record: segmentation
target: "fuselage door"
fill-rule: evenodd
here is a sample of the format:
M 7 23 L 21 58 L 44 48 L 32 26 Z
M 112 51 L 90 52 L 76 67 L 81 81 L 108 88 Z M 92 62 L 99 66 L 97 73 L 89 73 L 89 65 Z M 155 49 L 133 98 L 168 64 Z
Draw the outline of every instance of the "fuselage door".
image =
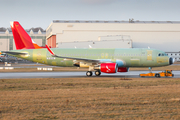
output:
M 148 61 L 152 61 L 152 52 L 154 51 L 150 50 L 147 50 L 147 59 Z

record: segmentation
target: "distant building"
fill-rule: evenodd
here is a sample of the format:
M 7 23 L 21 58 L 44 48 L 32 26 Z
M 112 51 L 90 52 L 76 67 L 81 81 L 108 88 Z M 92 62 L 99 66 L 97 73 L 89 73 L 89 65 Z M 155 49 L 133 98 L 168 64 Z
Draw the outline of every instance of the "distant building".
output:
M 0 28 L 0 51 L 5 51 L 14 50 L 16 49 L 15 44 L 13 38 L 13 36 L 11 28 Z M 45 46 L 46 42 L 46 32 L 41 28 L 33 28 L 26 30 L 27 32 L 30 36 L 37 44 L 41 46 Z
M 175 61 L 180 61 L 180 51 L 178 52 L 166 52 L 168 55 L 169 56 L 175 59 Z
M 132 48 L 148 48 L 148 47 L 157 49 L 170 53 L 179 53 L 180 49 L 179 44 L 180 46 L 180 21 L 136 21 L 132 20 L 126 21 L 83 21 L 75 20 L 77 21 L 59 20 L 54 20 L 48 27 L 46 30 L 46 34 L 47 44 L 52 47 L 57 47 L 61 48 L 68 47 L 72 48 L 76 47 L 83 48 L 87 48 L 88 44 L 95 45 L 96 45 L 95 48 L 122 48 L 124 47 L 124 43 L 122 44 L 116 36 L 129 36 L 132 46 Z M 177 61 L 179 61 L 179 57 L 175 57 Z M 109 44 L 104 44 L 108 42 L 107 41 L 114 41 L 112 42 L 107 43 Z M 126 48 L 129 48 L 128 44 Z M 98 43 L 98 47 L 97 45 L 96 43 Z
M 148 47 L 162 50 L 168 52 L 179 52 L 180 50 L 180 21 L 132 21 L 134 20 L 126 21 L 77 21 L 79 20 L 74 21 L 70 21 L 66 20 L 67 21 L 59 20 L 54 20 L 49 26 L 46 30 L 46 34 L 47 44 L 52 47 L 56 47 L 59 43 L 68 42 L 72 42 L 95 41 L 99 41 L 104 40 L 108 40 L 108 38 L 103 36 L 112 36 L 119 35 L 123 36 L 125 35 L 130 36 L 131 39 L 133 43 L 132 46 L 134 48 L 146 48 Z M 109 46 L 113 48 L 114 44 L 110 44 Z M 118 46 L 121 48 L 121 45 Z M 101 47 L 105 47 L 103 46 L 98 46 Z
M 113 48 L 111 47 L 116 48 L 132 48 L 132 41 L 130 37 L 128 36 L 112 35 L 110 36 L 100 36 L 98 40 L 94 41 L 82 41 L 66 42 L 60 42 L 56 43 L 56 47 L 61 48 Z M 111 46 L 112 45 L 114 46 Z

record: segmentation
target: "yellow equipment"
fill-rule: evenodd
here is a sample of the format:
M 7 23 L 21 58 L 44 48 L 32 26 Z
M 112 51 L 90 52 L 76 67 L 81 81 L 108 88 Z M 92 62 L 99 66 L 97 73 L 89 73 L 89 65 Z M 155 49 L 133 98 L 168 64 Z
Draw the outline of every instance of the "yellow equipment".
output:
M 141 77 L 147 77 L 145 76 L 156 77 L 173 77 L 174 75 L 173 73 L 172 75 L 172 70 L 167 70 L 157 73 L 149 73 L 145 74 L 144 72 L 144 74 L 140 74 Z

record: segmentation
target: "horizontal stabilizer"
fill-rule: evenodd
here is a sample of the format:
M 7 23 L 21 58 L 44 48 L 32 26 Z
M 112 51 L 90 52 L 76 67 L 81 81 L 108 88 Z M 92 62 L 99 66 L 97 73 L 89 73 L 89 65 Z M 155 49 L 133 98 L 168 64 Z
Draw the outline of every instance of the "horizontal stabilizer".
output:
M 6 51 L 8 52 L 3 52 L 1 53 L 5 53 L 13 55 L 27 55 L 29 53 L 25 53 L 15 52 L 10 52 Z

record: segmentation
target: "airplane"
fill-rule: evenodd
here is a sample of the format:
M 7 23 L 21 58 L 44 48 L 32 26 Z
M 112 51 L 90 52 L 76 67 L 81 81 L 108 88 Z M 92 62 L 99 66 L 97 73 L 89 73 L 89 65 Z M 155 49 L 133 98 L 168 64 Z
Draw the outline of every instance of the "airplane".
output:
M 15 21 L 16 22 L 11 22 L 11 26 L 13 33 L 14 38 L 21 43 L 25 43 L 22 45 L 16 42 L 16 46 L 17 50 L 13 50 L 5 52 L 4 53 L 20 58 L 27 60 L 44 64 L 53 66 L 70 67 L 76 66 L 77 67 L 85 67 L 89 70 L 85 73 L 88 77 L 93 75 L 93 71 L 95 71 L 95 76 L 100 76 L 101 72 L 110 74 L 120 72 L 128 72 L 130 67 L 149 67 L 150 69 L 153 67 L 157 67 L 166 66 L 170 65 L 174 63 L 174 58 L 170 57 L 164 52 L 163 51 L 149 48 L 131 48 L 123 49 L 119 48 L 105 49 L 100 49 L 90 48 L 86 49 L 74 48 L 70 49 L 60 48 L 50 48 L 46 44 L 46 48 L 42 48 L 38 49 L 32 46 L 32 42 L 30 41 L 30 37 L 26 32 L 22 30 L 23 28 L 18 26 L 20 26 L 19 22 Z M 19 36 L 18 38 L 17 36 L 17 32 Z M 27 37 L 22 37 L 25 35 Z M 19 39 L 20 37 L 24 39 Z

